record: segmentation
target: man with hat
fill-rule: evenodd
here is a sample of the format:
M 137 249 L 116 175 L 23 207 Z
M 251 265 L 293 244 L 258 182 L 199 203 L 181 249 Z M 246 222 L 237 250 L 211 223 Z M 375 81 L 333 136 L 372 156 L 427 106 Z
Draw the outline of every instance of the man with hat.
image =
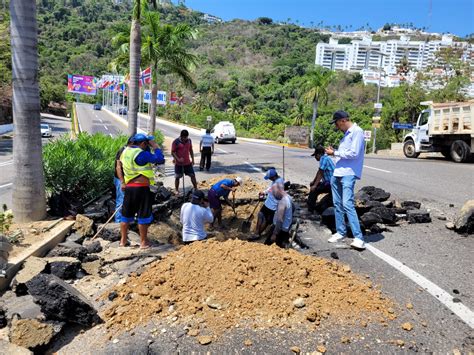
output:
M 354 203 L 354 190 L 356 181 L 361 178 L 363 166 L 365 146 L 363 130 L 355 123 L 351 122 L 348 114 L 344 111 L 338 111 L 334 113 L 331 123 L 344 133 L 337 150 L 332 147 L 326 147 L 325 153 L 336 158 L 335 168 L 331 182 L 333 201 L 335 208 L 336 229 L 337 231 L 327 242 L 334 243 L 341 241 L 346 237 L 347 230 L 344 216 L 348 216 L 347 217 L 354 239 L 350 246 L 359 250 L 365 249 L 365 245 Z
M 264 179 L 270 181 L 270 185 L 266 191 L 259 194 L 259 197 L 264 196 L 266 192 L 266 198 L 264 204 L 258 214 L 256 228 L 256 235 L 248 240 L 254 240 L 259 239 L 267 227 L 273 223 L 274 214 L 277 209 L 279 201 L 274 196 L 272 188 L 275 184 L 280 184 L 284 187 L 284 182 L 283 178 L 278 175 L 276 169 L 272 168 L 267 171 Z
M 223 197 L 227 204 L 232 205 L 228 198 L 230 192 L 235 193 L 237 187 L 242 185 L 243 181 L 241 177 L 237 177 L 233 179 L 223 179 L 214 184 L 210 189 L 208 193 L 209 204 L 214 216 L 214 220 L 211 225 L 213 225 L 216 218 L 219 226 L 221 226 L 222 220 L 222 207 L 220 197 Z
M 318 197 L 321 193 L 331 193 L 331 179 L 335 168 L 334 163 L 330 157 L 325 153 L 325 149 L 322 145 L 318 145 L 312 155 L 319 163 L 319 168 L 313 180 L 310 184 L 310 191 L 307 202 L 309 212 L 314 212 L 316 205 Z
M 180 214 L 180 220 L 183 226 L 182 233 L 183 242 L 186 244 L 191 242 L 205 239 L 208 236 L 203 226 L 207 223 L 212 223 L 214 219 L 214 216 L 211 210 L 208 206 L 208 203 L 204 193 L 199 190 L 193 190 L 191 202 L 183 203 Z
M 153 221 L 152 209 L 153 197 L 150 191 L 150 185 L 155 185 L 154 174 L 152 164 L 164 164 L 165 160 L 161 151 L 155 141 L 153 136 L 150 136 L 141 133 L 134 135 L 132 145 L 125 148 L 120 158 L 124 174 L 125 190 L 121 221 L 121 237 L 120 246 L 126 246 L 129 224 L 134 221 L 136 215 L 138 220 L 138 227 L 141 240 L 141 248 L 146 249 L 150 247 L 147 238 L 148 227 Z M 150 152 L 150 147 L 154 152 Z
M 125 145 L 119 149 L 116 155 L 114 173 L 114 181 L 116 196 L 115 200 L 116 202 L 116 207 L 115 222 L 120 224 L 121 220 L 121 212 L 124 196 L 125 185 L 123 169 L 122 164 L 120 158 L 125 148 L 132 145 L 134 136 L 130 136 L 127 141 L 126 145 Z

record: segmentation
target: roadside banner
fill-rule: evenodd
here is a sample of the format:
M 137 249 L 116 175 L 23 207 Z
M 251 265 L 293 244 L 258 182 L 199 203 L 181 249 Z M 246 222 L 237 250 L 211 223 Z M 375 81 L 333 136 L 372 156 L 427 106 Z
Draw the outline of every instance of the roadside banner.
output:
M 368 130 L 365 130 L 364 133 L 364 141 L 368 142 L 371 141 L 371 137 L 372 131 Z
M 167 93 L 164 91 L 159 91 L 158 90 L 156 99 L 157 105 L 160 105 L 165 106 L 167 103 Z M 149 104 L 151 104 L 151 90 L 144 90 L 143 102 Z
M 176 104 L 178 100 L 177 93 L 173 91 L 171 91 L 170 94 L 170 99 L 169 101 L 171 105 L 172 105 Z
M 97 80 L 92 76 L 84 76 L 80 75 L 68 74 L 68 92 L 71 93 L 89 95 L 96 95 L 97 91 Z

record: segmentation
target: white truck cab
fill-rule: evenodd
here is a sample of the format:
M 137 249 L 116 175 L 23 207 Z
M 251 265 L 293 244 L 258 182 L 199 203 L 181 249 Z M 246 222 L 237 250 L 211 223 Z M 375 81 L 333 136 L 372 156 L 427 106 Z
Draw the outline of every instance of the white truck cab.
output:
M 434 103 L 430 101 L 419 103 L 429 107 L 421 112 L 415 125 L 411 132 L 404 137 L 404 143 L 403 150 L 406 157 L 411 158 L 417 158 L 422 152 L 440 152 L 447 158 L 451 158 L 456 162 L 464 162 L 468 160 L 471 153 L 474 153 L 474 101 L 464 102 Z

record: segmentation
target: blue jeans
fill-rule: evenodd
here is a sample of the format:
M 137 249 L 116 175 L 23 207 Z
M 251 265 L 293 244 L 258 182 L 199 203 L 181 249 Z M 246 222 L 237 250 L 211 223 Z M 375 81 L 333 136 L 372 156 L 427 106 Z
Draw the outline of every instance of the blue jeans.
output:
M 123 204 L 124 196 L 124 192 L 121 188 L 121 182 L 119 178 L 114 177 L 114 182 L 116 193 L 116 209 L 121 205 Z M 121 214 L 121 207 L 120 207 L 115 215 L 115 222 L 120 224 L 122 215 Z
M 336 229 L 339 234 L 346 237 L 347 230 L 344 217 L 346 214 L 353 236 L 364 241 L 354 203 L 354 190 L 356 178 L 353 174 L 349 176 L 337 177 L 333 176 L 331 180 L 331 186 L 333 201 L 335 208 L 335 213 Z

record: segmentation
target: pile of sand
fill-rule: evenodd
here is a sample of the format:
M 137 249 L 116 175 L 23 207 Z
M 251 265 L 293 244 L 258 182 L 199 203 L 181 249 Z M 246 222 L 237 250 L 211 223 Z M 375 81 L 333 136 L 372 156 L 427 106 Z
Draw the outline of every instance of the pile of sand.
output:
M 191 244 L 171 253 L 162 260 L 153 264 L 139 276 L 130 277 L 126 283 L 115 288 L 119 295 L 102 315 L 111 331 L 129 330 L 138 325 L 143 325 L 153 319 L 169 319 L 196 327 L 206 327 L 208 332 L 218 334 L 234 326 L 253 326 L 261 328 L 308 325 L 315 326 L 329 322 L 351 323 L 358 320 L 370 320 L 383 321 L 394 318 L 392 303 L 368 282 L 353 274 L 348 266 L 323 259 L 303 255 L 293 250 L 284 250 L 276 247 L 236 240 L 221 242 L 211 240 Z
M 235 195 L 236 199 L 258 199 L 258 193 L 264 191 L 269 187 L 269 183 L 264 180 L 262 176 L 262 181 L 255 181 L 248 177 L 243 177 L 243 186 L 238 187 Z M 223 175 L 199 182 L 198 187 L 200 189 L 210 189 L 212 185 L 223 179 L 233 179 L 239 175 L 235 174 L 233 175 Z

